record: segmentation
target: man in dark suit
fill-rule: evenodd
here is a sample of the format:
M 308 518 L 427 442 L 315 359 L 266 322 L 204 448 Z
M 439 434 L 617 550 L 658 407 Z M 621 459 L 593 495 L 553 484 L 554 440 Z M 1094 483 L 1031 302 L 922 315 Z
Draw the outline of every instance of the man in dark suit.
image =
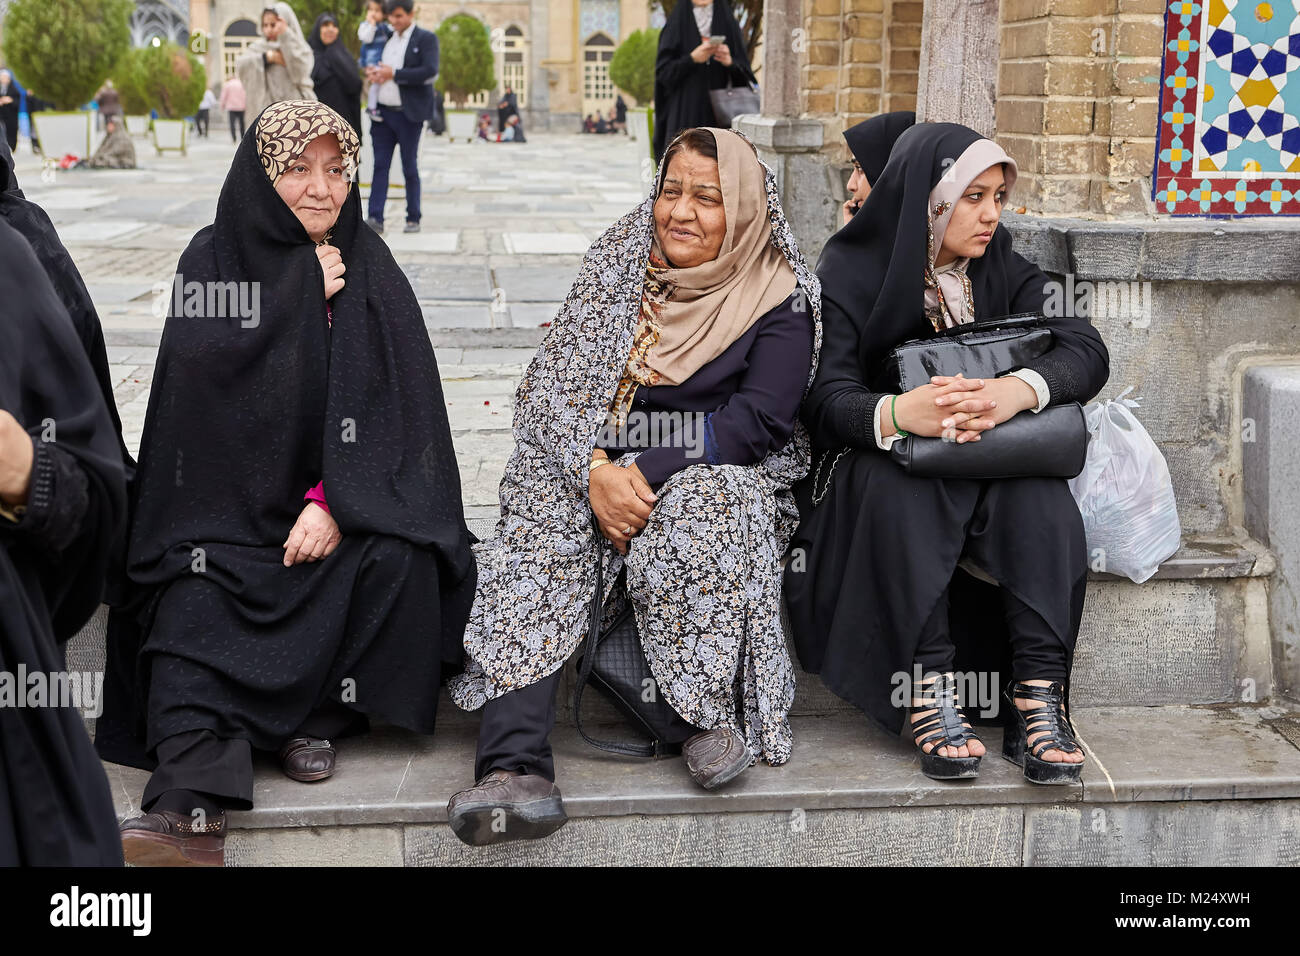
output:
M 438 71 L 438 43 L 436 35 L 415 25 L 412 13 L 413 0 L 386 0 L 384 10 L 393 33 L 385 45 L 380 64 L 369 68 L 367 77 L 379 86 L 379 122 L 372 123 L 371 134 L 375 162 L 369 201 L 369 225 L 381 234 L 393 150 L 399 147 L 406 191 L 407 217 L 405 232 L 418 232 L 420 228 L 420 182 L 417 164 L 417 156 L 422 130 L 433 109 L 433 79 Z

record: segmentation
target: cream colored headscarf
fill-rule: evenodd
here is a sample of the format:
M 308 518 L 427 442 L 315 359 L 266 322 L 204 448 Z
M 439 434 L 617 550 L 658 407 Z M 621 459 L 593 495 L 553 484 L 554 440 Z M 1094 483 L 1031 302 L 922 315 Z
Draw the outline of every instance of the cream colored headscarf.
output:
M 956 202 L 966 191 L 970 183 L 992 165 L 1005 164 L 1005 190 L 1009 194 L 1019 174 L 1015 162 L 998 144 L 988 139 L 980 139 L 968 146 L 931 191 L 928 202 L 928 258 L 925 276 L 924 310 L 936 330 L 974 321 L 975 312 L 970 282 L 966 272 L 971 259 L 962 257 L 940 268 L 935 265 Z
M 641 384 L 679 384 L 722 353 L 766 313 L 790 296 L 796 285 L 794 271 L 772 243 L 764 170 L 748 142 L 731 130 L 706 128 L 715 137 L 727 230 L 716 259 L 690 268 L 655 268 L 653 261 L 646 280 L 667 285 L 667 295 L 657 312 L 658 338 L 645 352 L 644 364 L 657 375 L 658 381 Z M 653 254 L 662 257 L 656 242 Z

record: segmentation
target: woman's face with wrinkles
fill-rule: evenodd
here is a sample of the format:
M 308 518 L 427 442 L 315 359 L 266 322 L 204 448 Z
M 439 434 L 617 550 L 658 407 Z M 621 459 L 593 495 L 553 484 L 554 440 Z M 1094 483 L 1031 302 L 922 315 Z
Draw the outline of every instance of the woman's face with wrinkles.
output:
M 338 138 L 332 134 L 326 134 L 313 140 L 299 157 L 292 162 L 275 185 L 276 191 L 297 217 L 312 240 L 319 244 L 336 222 L 349 188 L 349 182 Z

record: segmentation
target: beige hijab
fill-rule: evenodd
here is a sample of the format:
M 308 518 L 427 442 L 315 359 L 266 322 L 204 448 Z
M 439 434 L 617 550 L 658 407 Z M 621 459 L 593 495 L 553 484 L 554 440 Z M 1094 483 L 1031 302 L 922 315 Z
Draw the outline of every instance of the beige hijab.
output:
M 934 265 L 956 202 L 965 192 L 972 181 L 992 165 L 1005 164 L 1005 187 L 1008 195 L 1019 174 L 1015 162 L 998 144 L 988 139 L 980 139 L 968 146 L 931 191 L 928 202 L 928 258 L 925 276 L 925 312 L 937 331 L 973 321 L 975 313 L 970 281 L 966 273 L 970 258 L 961 258 L 941 267 Z
M 793 271 L 779 250 L 772 243 L 764 169 L 748 142 L 731 130 L 707 128 L 716 140 L 720 181 L 727 229 L 716 259 L 691 268 L 655 268 L 653 261 L 647 279 L 667 286 L 665 301 L 653 312 L 658 328 L 657 340 L 644 352 L 644 363 L 658 380 L 650 382 L 638 377 L 642 384 L 681 384 L 701 367 L 716 358 L 749 329 L 759 318 L 790 296 L 797 282 Z M 653 255 L 663 258 L 656 242 Z M 660 173 L 660 190 L 667 166 Z

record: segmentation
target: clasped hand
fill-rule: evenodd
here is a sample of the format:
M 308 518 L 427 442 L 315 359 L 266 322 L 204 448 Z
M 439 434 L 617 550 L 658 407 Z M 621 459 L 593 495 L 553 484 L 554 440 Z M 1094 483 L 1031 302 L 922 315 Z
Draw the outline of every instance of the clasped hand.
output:
M 930 383 L 901 394 L 891 402 L 884 402 L 881 407 L 882 436 L 895 435 L 894 419 L 903 431 L 923 437 L 941 437 L 961 443 L 980 440 L 981 434 L 1010 419 L 1020 412 L 1035 407 L 1038 400 L 1035 390 L 1020 378 L 1009 376 L 990 379 L 968 379 L 958 376 L 932 376 Z
M 602 533 L 622 555 L 626 555 L 631 537 L 646 526 L 657 498 L 635 463 L 623 468 L 612 463 L 591 470 L 588 474 L 590 503 Z

